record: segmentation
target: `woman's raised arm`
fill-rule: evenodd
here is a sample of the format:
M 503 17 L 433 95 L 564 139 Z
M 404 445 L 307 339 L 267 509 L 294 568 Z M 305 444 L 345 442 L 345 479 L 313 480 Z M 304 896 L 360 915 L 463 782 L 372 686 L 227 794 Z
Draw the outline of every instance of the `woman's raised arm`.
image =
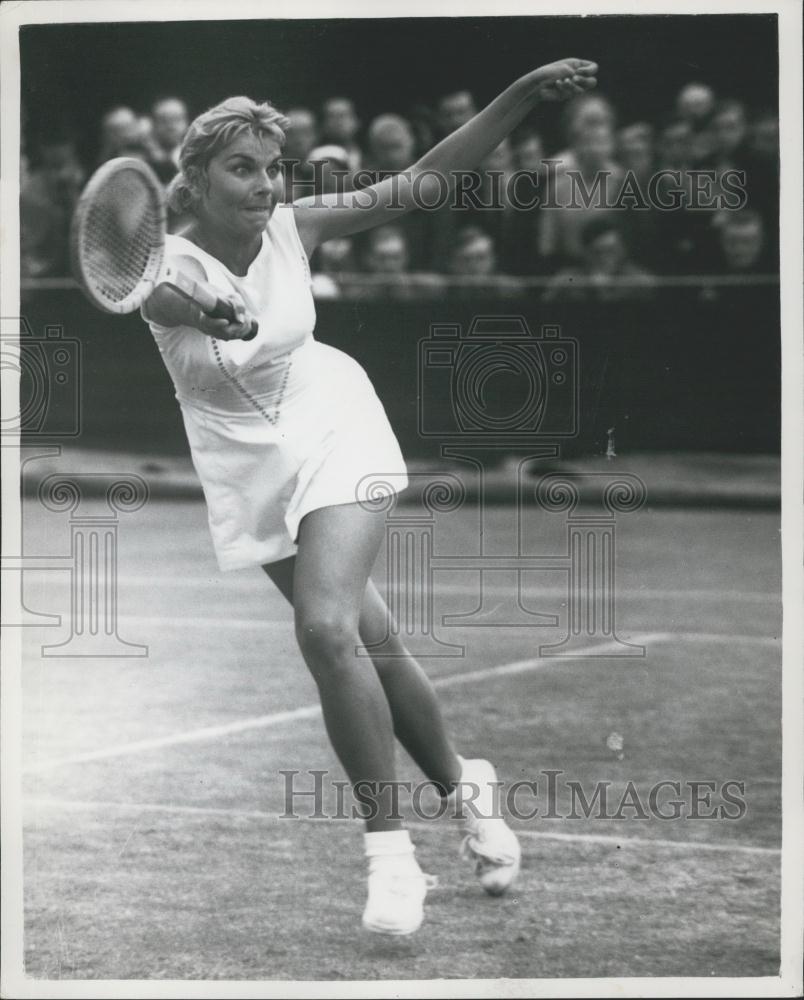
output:
M 540 67 L 517 80 L 467 123 L 441 141 L 404 172 L 357 191 L 305 197 L 294 203 L 295 218 L 307 252 L 326 240 L 348 235 L 392 221 L 422 204 L 433 205 L 454 183 L 454 172 L 475 168 L 520 123 L 538 102 L 545 100 L 562 100 L 584 93 L 596 85 L 597 63 L 575 58 L 568 58 Z

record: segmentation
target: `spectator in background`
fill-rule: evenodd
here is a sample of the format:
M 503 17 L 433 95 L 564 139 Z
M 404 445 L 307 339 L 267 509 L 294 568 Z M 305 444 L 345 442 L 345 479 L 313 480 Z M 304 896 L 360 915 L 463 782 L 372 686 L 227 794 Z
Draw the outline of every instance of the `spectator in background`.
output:
M 397 114 L 382 114 L 370 123 L 367 134 L 366 166 L 377 175 L 377 179 L 399 173 L 409 168 L 416 159 L 416 147 L 414 133 L 408 121 Z M 413 269 L 419 272 L 430 267 L 430 212 L 418 211 L 407 214 L 398 224 L 398 229 L 404 236 Z
M 752 154 L 758 158 L 773 162 L 777 162 L 779 155 L 779 123 L 777 115 L 773 112 L 763 111 L 754 118 L 749 129 L 749 148 Z
M 685 85 L 677 96 L 675 104 L 677 117 L 688 124 L 690 128 L 690 148 L 692 164 L 705 166 L 713 153 L 714 138 L 711 126 L 711 116 L 715 108 L 715 94 L 710 86 L 696 82 Z
M 745 162 L 746 154 L 746 142 L 748 130 L 745 108 L 741 102 L 733 100 L 725 100 L 717 105 L 711 116 L 711 126 L 713 138 L 713 162 L 716 167 L 736 167 Z
M 632 171 L 637 178 L 641 185 L 646 185 L 653 171 L 654 165 L 654 129 L 649 123 L 641 121 L 620 128 L 617 135 L 618 158 L 624 169 Z
M 540 231 L 542 216 L 538 207 L 528 208 L 513 208 L 507 214 L 504 238 L 500 248 L 500 269 L 506 273 L 514 275 L 531 276 L 543 274 L 547 264 L 540 255 L 541 240 Z M 512 136 L 512 154 L 515 179 L 509 179 L 508 193 L 516 205 L 529 204 L 536 195 L 544 193 L 545 151 L 541 136 L 531 129 L 523 129 Z M 530 179 L 523 174 L 531 175 Z
M 367 132 L 367 167 L 381 174 L 392 174 L 404 170 L 414 162 L 416 149 L 414 132 L 406 119 L 394 114 L 383 114 L 372 121 Z
M 404 291 L 408 285 L 409 249 L 404 231 L 396 225 L 386 225 L 367 232 L 363 245 L 362 258 L 364 272 L 380 280 L 374 281 L 343 281 L 343 287 L 350 298 L 371 299 L 397 298 L 405 296 Z
M 700 220 L 690 209 L 680 207 L 672 210 L 653 212 L 656 225 L 655 242 L 648 259 L 656 271 L 663 274 L 685 275 L 694 274 L 700 265 L 698 250 L 702 228 Z M 673 205 L 680 197 L 689 198 L 691 187 L 688 171 L 691 165 L 693 131 L 688 121 L 674 117 L 660 130 L 656 148 L 656 168 L 660 173 L 656 187 L 656 195 L 661 204 Z
M 474 225 L 468 225 L 458 232 L 453 250 L 448 259 L 448 272 L 453 280 L 450 290 L 450 296 L 459 298 L 492 295 L 498 297 L 517 294 L 520 290 L 520 283 L 514 278 L 499 273 L 497 254 L 493 238 L 483 229 Z
M 346 283 L 348 288 L 349 279 L 358 269 L 355 262 L 353 240 L 347 237 L 340 237 L 321 244 L 314 253 L 311 263 L 313 294 L 316 299 L 328 299 L 339 298 L 342 294 L 342 277 L 346 276 Z
M 283 151 L 283 159 L 285 163 L 285 201 L 289 202 L 314 193 L 314 172 L 309 160 L 309 155 L 317 143 L 317 124 L 313 112 L 305 108 L 291 108 L 286 114 L 290 124 L 286 132 L 286 140 Z
M 347 165 L 350 171 L 355 172 L 362 167 L 362 152 L 356 138 L 361 124 L 352 101 L 343 97 L 333 97 L 323 103 L 321 118 L 321 132 L 320 136 L 322 143 L 341 147 L 346 150 L 348 158 Z
M 511 141 L 512 147 L 513 163 L 516 170 L 530 172 L 541 176 L 544 169 L 545 148 L 541 136 L 535 131 L 531 129 L 523 129 L 513 135 Z
M 555 275 L 544 294 L 544 301 L 591 302 L 601 302 L 642 299 L 649 296 L 654 287 L 651 276 L 630 260 L 626 243 L 616 219 L 609 215 L 590 219 L 586 222 L 581 231 L 581 241 L 583 249 L 583 259 L 581 263 L 564 269 Z
M 364 252 L 364 263 L 365 269 L 369 274 L 392 275 L 401 275 L 408 272 L 409 258 L 409 250 L 404 232 L 396 225 L 387 225 L 370 231 L 367 236 Z
M 341 237 L 324 242 L 317 250 L 313 258 L 314 270 L 332 275 L 351 274 L 359 270 L 355 257 L 353 239 L 346 237 Z
M 390 224 L 368 232 L 364 240 L 363 257 L 364 269 L 373 280 L 366 281 L 354 275 L 352 281 L 344 275 L 339 280 L 345 294 L 351 298 L 405 300 L 423 300 L 439 293 L 444 283 L 437 275 L 412 271 L 410 266 L 412 255 L 406 231 L 400 224 Z
M 772 273 L 773 267 L 769 266 L 766 251 L 764 226 L 762 217 L 756 210 L 744 209 L 736 212 L 722 211 L 717 218 L 719 259 L 713 261 L 714 267 L 710 269 L 716 273 L 743 275 Z
M 352 189 L 349 152 L 343 147 L 332 144 L 315 147 L 310 153 L 308 162 L 312 165 L 315 183 L 315 194 L 327 194 L 347 191 Z
M 454 197 L 437 210 L 426 213 L 429 232 L 430 266 L 436 268 L 443 267 L 443 261 L 448 260 L 455 246 L 459 231 L 463 228 L 471 226 L 485 231 L 495 245 L 499 247 L 507 269 L 507 259 L 516 260 L 522 254 L 516 245 L 521 220 L 510 201 L 510 182 L 514 166 L 512 146 L 506 137 L 472 173 L 477 175 L 478 181 L 472 189 L 472 193 L 464 198 L 460 208 L 454 208 Z
M 458 277 L 486 278 L 496 273 L 497 267 L 494 240 L 478 226 L 468 226 L 459 232 L 456 243 L 448 263 L 448 270 L 451 275 Z
M 574 99 L 567 104 L 563 113 L 563 125 L 564 131 L 570 142 L 570 148 L 564 150 L 557 154 L 556 158 L 562 160 L 572 157 L 572 139 L 574 135 L 596 126 L 606 126 L 613 130 L 616 125 L 616 117 L 612 104 L 604 95 L 596 93 L 590 93 Z
M 639 121 L 620 128 L 617 134 L 617 156 L 624 170 L 635 178 L 641 191 L 647 191 L 655 166 L 654 129 L 648 122 Z M 625 211 L 621 213 L 624 238 L 633 255 L 651 268 L 660 267 L 659 239 L 658 232 L 661 226 L 657 209 L 651 206 L 644 209 Z
M 590 218 L 610 212 L 604 197 L 603 178 L 610 198 L 615 198 L 624 178 L 624 171 L 615 158 L 614 112 L 610 102 L 599 94 L 571 101 L 566 119 L 569 147 L 556 157 L 560 162 L 555 172 L 553 193 L 547 193 L 559 207 L 555 208 L 543 207 L 540 237 L 540 256 L 558 263 L 583 260 L 585 255 L 580 233 Z M 588 208 L 583 200 L 581 184 L 591 195 Z M 601 181 L 600 193 L 594 194 L 596 181 Z
M 38 157 L 38 166 L 21 179 L 20 198 L 20 237 L 21 273 L 23 277 L 57 277 L 69 274 L 68 234 L 71 218 L 85 178 L 72 138 L 52 135 L 41 141 Z
M 121 155 L 121 150 L 127 147 L 140 144 L 142 139 L 142 130 L 140 120 L 136 113 L 130 108 L 126 106 L 118 106 L 106 112 L 101 119 L 100 132 L 100 143 L 99 164 L 105 162 L 109 159 Z
M 159 160 L 172 166 L 174 174 L 178 169 L 181 144 L 189 126 L 188 110 L 184 101 L 177 97 L 163 97 L 153 103 L 151 113 L 153 124 L 153 138 L 158 152 Z
M 693 130 L 699 127 L 708 119 L 715 107 L 715 94 L 710 86 L 696 81 L 683 86 L 677 96 L 675 106 L 676 114 L 679 119 L 687 122 Z
M 414 135 L 416 151 L 418 156 L 436 144 L 438 133 L 435 113 L 429 106 L 422 104 L 415 104 L 408 110 L 407 117 Z
M 688 122 L 682 119 L 673 119 L 667 123 L 660 133 L 657 145 L 657 165 L 659 169 L 678 170 L 686 170 L 690 166 L 692 129 Z
M 764 221 L 769 270 L 775 270 L 778 266 L 779 242 L 779 119 L 773 112 L 761 112 L 750 125 L 746 147 L 749 160 L 749 206 L 761 211 Z
M 436 118 L 439 131 L 439 137 L 445 137 L 469 121 L 477 112 L 474 98 L 468 90 L 458 90 L 442 95 L 438 100 L 436 110 Z

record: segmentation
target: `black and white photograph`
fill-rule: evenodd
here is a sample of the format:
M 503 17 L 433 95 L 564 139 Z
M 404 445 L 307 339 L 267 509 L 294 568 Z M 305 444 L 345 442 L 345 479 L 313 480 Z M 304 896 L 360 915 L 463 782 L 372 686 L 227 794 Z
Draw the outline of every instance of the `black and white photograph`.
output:
M 798 2 L 411 4 L 33 0 L 0 8 L 2 59 L 2 694 L 2 997 L 417 997 L 800 996 L 802 988 L 802 466 L 802 5 Z

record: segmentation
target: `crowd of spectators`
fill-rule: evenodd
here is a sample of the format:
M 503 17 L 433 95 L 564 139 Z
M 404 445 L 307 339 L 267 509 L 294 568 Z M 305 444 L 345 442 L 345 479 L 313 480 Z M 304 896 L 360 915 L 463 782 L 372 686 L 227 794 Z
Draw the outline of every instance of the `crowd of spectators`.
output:
M 620 119 L 611 102 L 598 92 L 575 99 L 563 109 L 561 147 L 548 149 L 539 131 L 525 123 L 478 167 L 472 198 L 411 214 L 357 238 L 334 240 L 318 249 L 312 262 L 315 295 L 321 298 L 361 297 L 425 298 L 439 296 L 447 285 L 454 291 L 493 288 L 497 294 L 518 294 L 528 278 L 548 300 L 603 300 L 649 296 L 659 276 L 773 274 L 778 268 L 778 119 L 772 112 L 750 113 L 740 101 L 719 98 L 709 86 L 694 82 L 681 89 L 670 113 L 660 122 Z M 178 171 L 178 153 L 190 119 L 186 102 L 168 95 L 156 101 L 145 115 L 126 107 L 111 107 L 99 123 L 96 161 L 83 163 L 73 137 L 53 133 L 44 137 L 21 163 L 21 252 L 23 277 L 54 277 L 68 274 L 68 222 L 89 171 L 113 156 L 135 156 L 148 162 L 165 185 Z M 359 187 L 409 168 L 421 153 L 475 115 L 473 94 L 461 90 L 440 96 L 433 107 L 416 106 L 405 116 L 386 112 L 364 123 L 352 99 L 332 96 L 317 110 L 296 106 L 285 111 L 291 123 L 286 136 L 285 200 Z M 707 208 L 684 202 L 706 171 Z M 608 196 L 578 201 L 578 189 L 593 193 L 602 176 Z M 735 170 L 743 173 L 746 197 L 735 203 Z M 525 210 L 520 204 L 538 190 L 542 204 Z M 718 208 L 711 193 L 728 195 Z

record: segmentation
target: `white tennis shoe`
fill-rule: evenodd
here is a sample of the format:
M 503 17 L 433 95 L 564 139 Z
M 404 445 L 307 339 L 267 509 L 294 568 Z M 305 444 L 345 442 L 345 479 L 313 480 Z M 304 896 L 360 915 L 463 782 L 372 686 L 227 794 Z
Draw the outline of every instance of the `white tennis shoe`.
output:
M 416 932 L 423 922 L 425 897 L 428 890 L 435 887 L 437 879 L 423 873 L 411 855 L 407 858 L 374 857 L 369 859 L 368 897 L 362 918 L 363 927 L 371 932 L 393 935 L 407 935 Z
M 491 763 L 483 759 L 465 760 L 461 758 L 462 766 L 461 786 L 458 792 L 460 815 L 463 821 L 465 835 L 460 848 L 461 857 L 474 863 L 476 876 L 484 890 L 490 895 L 499 896 L 506 892 L 517 876 L 521 861 L 521 848 L 515 833 L 508 827 L 499 810 L 497 775 Z

